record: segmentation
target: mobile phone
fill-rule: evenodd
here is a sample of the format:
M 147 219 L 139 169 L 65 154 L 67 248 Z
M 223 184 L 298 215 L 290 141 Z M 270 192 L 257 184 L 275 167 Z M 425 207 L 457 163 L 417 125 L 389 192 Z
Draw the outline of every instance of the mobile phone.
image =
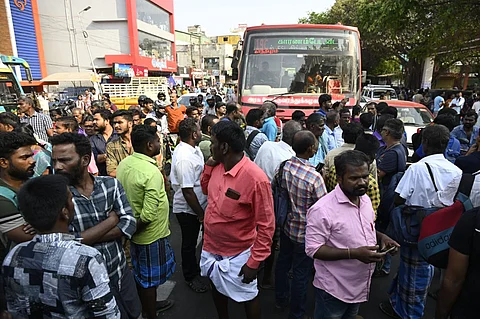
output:
M 390 246 L 392 247 L 388 247 L 381 250 L 380 253 L 385 253 L 385 254 L 393 251 L 398 247 L 394 246 Z

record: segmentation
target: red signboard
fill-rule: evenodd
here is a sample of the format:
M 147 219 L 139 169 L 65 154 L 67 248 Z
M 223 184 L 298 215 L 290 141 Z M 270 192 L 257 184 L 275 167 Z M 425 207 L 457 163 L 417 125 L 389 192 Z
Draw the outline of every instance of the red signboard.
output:
M 282 96 L 278 97 L 274 96 L 249 95 L 251 96 L 242 96 L 241 101 L 243 103 L 255 105 L 261 105 L 264 101 L 269 100 L 274 100 L 277 105 L 281 107 L 304 107 L 319 108 L 318 96 L 301 95 L 289 96 Z M 341 101 L 345 96 L 341 94 L 332 94 L 332 103 L 337 101 Z M 351 106 L 355 105 L 355 99 L 350 97 L 347 105 Z

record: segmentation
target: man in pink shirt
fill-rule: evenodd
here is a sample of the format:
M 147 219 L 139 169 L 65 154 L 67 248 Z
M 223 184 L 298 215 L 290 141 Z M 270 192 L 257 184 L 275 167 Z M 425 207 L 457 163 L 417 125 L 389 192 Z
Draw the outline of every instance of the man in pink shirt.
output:
M 235 123 L 230 121 L 221 121 L 211 128 L 211 142 L 212 158 L 207 161 L 201 179 L 201 184 L 203 192 L 208 195 L 208 203 L 204 219 L 204 242 L 200 265 L 202 276 L 207 276 L 211 280 L 213 299 L 220 319 L 229 318 L 228 311 L 228 299 L 245 303 L 246 317 L 250 319 L 261 319 L 260 303 L 257 297 L 258 293 L 256 277 L 260 263 L 270 255 L 270 249 L 275 228 L 272 193 L 270 182 L 264 172 L 244 155 L 245 139 L 243 130 Z
M 354 319 L 358 312 L 360 303 L 367 301 L 370 289 L 371 278 L 375 267 L 375 263 L 382 260 L 390 248 L 396 249 L 399 245 L 387 236 L 375 231 L 374 220 L 375 216 L 370 199 L 366 194 L 368 188 L 369 168 L 369 159 L 365 154 L 358 151 L 346 151 L 335 158 L 334 162 L 337 175 L 338 184 L 334 190 L 322 198 L 310 208 L 307 214 L 307 224 L 305 240 L 307 255 L 313 258 L 316 271 L 313 285 L 316 291 L 315 319 L 331 319 L 335 318 Z M 381 242 L 381 251 L 377 252 L 379 248 L 377 241 Z

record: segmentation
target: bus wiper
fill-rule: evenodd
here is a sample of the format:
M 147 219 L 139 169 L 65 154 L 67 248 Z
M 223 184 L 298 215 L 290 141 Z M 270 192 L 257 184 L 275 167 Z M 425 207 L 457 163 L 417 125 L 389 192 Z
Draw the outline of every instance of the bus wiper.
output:
M 276 96 L 271 100 L 269 101 L 273 101 L 272 102 L 281 97 L 287 95 L 291 95 L 298 94 L 298 92 L 285 92 L 287 93 L 273 94 L 269 94 L 272 96 Z

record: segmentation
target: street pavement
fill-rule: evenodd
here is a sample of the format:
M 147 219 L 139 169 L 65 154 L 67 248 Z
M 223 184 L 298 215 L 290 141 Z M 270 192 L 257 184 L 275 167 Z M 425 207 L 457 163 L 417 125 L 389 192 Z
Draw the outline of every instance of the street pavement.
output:
M 172 213 L 170 217 L 171 227 L 171 244 L 174 250 L 177 263 L 177 267 L 175 273 L 170 280 L 158 289 L 158 300 L 169 298 L 175 300 L 175 305 L 170 309 L 165 312 L 159 314 L 158 318 L 167 319 L 218 319 L 210 291 L 202 294 L 195 293 L 185 284 L 182 273 L 181 264 L 181 230 L 175 217 Z M 366 319 L 385 319 L 390 318 L 381 312 L 378 306 L 380 302 L 387 300 L 388 296 L 387 294 L 393 274 L 397 268 L 399 256 L 394 256 L 392 263 L 392 272 L 389 277 L 379 278 L 374 278 L 372 282 L 369 301 L 361 306 L 359 314 Z M 282 319 L 287 318 L 288 312 L 282 312 L 275 308 L 275 296 L 274 291 L 261 290 L 259 295 L 261 299 L 262 309 L 262 318 L 269 319 Z M 230 319 L 245 319 L 244 306 L 231 302 L 229 306 L 230 312 Z M 314 301 L 314 293 L 313 286 L 310 284 L 307 296 L 307 315 L 313 317 Z M 435 305 L 435 301 L 429 297 L 427 301 L 426 312 L 424 318 L 434 318 Z M 437 274 L 432 285 L 431 290 L 437 289 L 439 283 L 439 276 Z M 200 249 L 197 256 L 200 257 Z

